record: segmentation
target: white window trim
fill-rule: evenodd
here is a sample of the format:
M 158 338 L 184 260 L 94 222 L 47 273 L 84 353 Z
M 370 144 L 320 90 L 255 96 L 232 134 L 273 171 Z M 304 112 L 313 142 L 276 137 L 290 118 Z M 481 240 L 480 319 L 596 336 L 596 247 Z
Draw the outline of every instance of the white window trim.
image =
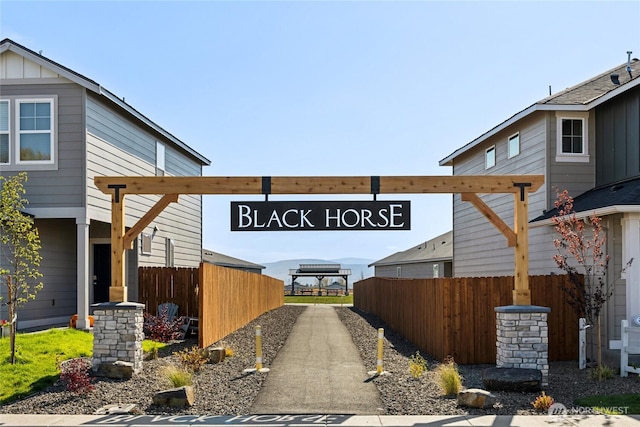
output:
M 156 175 L 160 176 L 164 176 L 166 169 L 166 146 L 162 143 L 160 141 L 156 141 Z
M 166 238 L 166 254 L 165 252 L 166 258 L 166 267 L 174 267 L 175 265 L 175 242 L 174 240 L 170 238 Z
M 8 151 L 7 155 L 8 163 L 0 163 L 0 164 L 5 165 L 10 165 L 12 157 L 12 146 L 11 129 L 12 131 L 11 120 L 12 111 L 11 104 L 12 104 L 10 99 L 0 99 L 0 103 L 7 103 L 7 127 L 8 127 L 6 131 L 0 131 L 0 134 L 6 134 L 7 136 L 8 148 L 7 146 Z
M 22 98 L 15 101 L 16 106 L 15 111 L 15 135 L 14 146 L 16 147 L 15 154 L 15 165 L 49 165 L 54 164 L 56 159 L 55 152 L 55 145 L 54 141 L 55 137 L 55 116 L 56 118 L 55 102 L 54 98 Z M 23 134 L 44 133 L 46 132 L 28 131 L 20 131 L 20 110 L 19 106 L 23 103 L 49 103 L 51 114 L 49 136 L 50 160 L 36 160 L 24 161 L 20 160 L 20 149 L 19 151 L 20 137 Z
M 521 145 L 520 136 L 519 132 L 518 132 L 508 137 L 507 145 L 508 157 L 509 159 L 515 157 L 519 155 L 521 151 Z M 512 155 L 511 148 L 511 142 L 516 136 L 518 139 L 518 149 L 517 153 L 513 154 Z
M 140 241 L 141 255 L 151 255 L 152 251 L 152 235 L 147 233 L 141 233 L 140 237 Z M 148 250 L 145 249 L 145 240 L 147 240 L 148 238 Z
M 555 160 L 558 162 L 563 162 L 586 163 L 590 161 L 589 150 L 589 131 L 588 124 L 589 112 L 570 112 L 564 111 L 556 113 L 556 156 Z M 582 120 L 583 124 L 583 153 L 566 153 L 562 152 L 562 119 L 577 120 Z
M 492 145 L 485 150 L 485 169 L 489 169 L 495 167 L 497 162 L 496 157 L 496 146 Z M 488 155 L 490 151 L 493 151 L 493 164 L 491 165 L 488 164 Z

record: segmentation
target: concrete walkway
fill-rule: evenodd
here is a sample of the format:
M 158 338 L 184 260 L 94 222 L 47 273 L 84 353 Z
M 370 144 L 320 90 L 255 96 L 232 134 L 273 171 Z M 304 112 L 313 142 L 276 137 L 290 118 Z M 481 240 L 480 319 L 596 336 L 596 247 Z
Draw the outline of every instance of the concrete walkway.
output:
M 368 376 L 350 334 L 339 318 L 333 307 L 325 305 L 315 305 L 307 308 L 298 318 L 287 340 L 272 363 L 265 361 L 270 371 L 251 410 L 252 414 L 361 414 L 372 415 L 381 413 L 381 404 L 378 390 L 372 382 L 365 382 Z

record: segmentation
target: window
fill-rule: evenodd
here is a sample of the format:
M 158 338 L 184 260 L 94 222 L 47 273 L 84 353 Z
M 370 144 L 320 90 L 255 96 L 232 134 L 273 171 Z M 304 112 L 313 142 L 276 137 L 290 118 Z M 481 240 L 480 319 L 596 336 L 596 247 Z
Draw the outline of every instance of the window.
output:
M 142 233 L 141 236 L 141 254 L 146 255 L 150 255 L 152 250 L 152 237 L 151 235 L 146 233 Z
M 397 266 L 396 268 L 397 278 L 401 278 L 402 276 L 402 270 L 401 266 Z
M 16 102 L 18 114 L 17 121 L 18 137 L 18 156 L 17 163 L 31 163 L 44 162 L 48 163 L 52 162 L 53 144 L 52 108 L 53 100 L 19 100 Z
M 56 123 L 56 115 L 55 98 L 6 98 L 0 100 L 0 164 L 7 170 L 27 170 L 31 169 L 44 170 L 57 168 L 57 146 L 55 129 Z
M 588 114 L 580 113 L 570 113 L 565 112 L 557 115 L 557 150 L 556 161 L 569 162 L 589 162 L 588 149 Z
M 10 155 L 9 148 L 9 136 L 10 132 L 9 125 L 9 104 L 8 100 L 0 100 L 0 164 L 8 164 Z
M 433 264 L 432 269 L 433 267 L 433 278 L 439 278 L 439 264 Z
M 508 158 L 511 158 L 517 156 L 520 152 L 520 144 L 519 133 L 517 133 L 509 137 L 508 142 Z
M 156 176 L 164 176 L 165 169 L 166 165 L 165 150 L 165 145 L 159 142 L 156 142 Z
M 175 260 L 174 262 L 175 245 L 173 239 L 167 238 L 166 241 L 166 267 L 174 267 L 174 266 Z
M 496 162 L 495 146 L 492 146 L 485 151 L 485 169 L 488 169 L 495 166 Z

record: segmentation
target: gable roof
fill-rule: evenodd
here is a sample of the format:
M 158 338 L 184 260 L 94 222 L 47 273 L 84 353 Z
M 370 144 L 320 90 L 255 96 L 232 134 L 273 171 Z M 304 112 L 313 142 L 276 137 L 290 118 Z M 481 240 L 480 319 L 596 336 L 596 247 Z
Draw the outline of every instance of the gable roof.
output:
M 0 43 L 0 54 L 7 51 L 15 53 L 41 66 L 51 70 L 57 74 L 77 84 L 94 93 L 104 97 L 110 102 L 116 105 L 152 129 L 165 137 L 181 149 L 196 159 L 203 165 L 210 165 L 210 161 L 185 143 L 142 114 L 134 108 L 95 81 L 88 78 L 77 72 L 66 67 L 5 37 Z
M 453 231 L 449 231 L 428 241 L 424 242 L 404 251 L 397 252 L 389 256 L 370 264 L 369 267 L 376 266 L 384 266 L 404 264 L 411 264 L 429 262 L 450 261 L 453 257 Z
M 621 212 L 640 212 L 640 176 L 635 177 L 623 180 L 591 189 L 574 198 L 573 209 L 578 217 L 595 215 L 599 216 L 608 215 Z M 531 223 L 542 222 L 541 226 L 550 222 L 548 221 L 559 212 L 554 208 L 531 220 Z
M 450 154 L 439 162 L 439 166 L 453 166 L 453 160 L 460 155 L 472 149 L 499 132 L 520 120 L 538 111 L 588 111 L 605 102 L 627 91 L 640 85 L 640 62 L 636 57 L 630 60 L 631 75 L 627 71 L 627 63 L 623 64 L 572 87 L 566 89 L 558 93 L 545 98 L 522 110 L 477 138 Z M 614 73 L 618 75 L 619 84 L 614 84 L 612 77 Z
M 236 268 L 255 269 L 264 269 L 267 267 L 257 264 L 243 260 L 219 253 L 210 250 L 204 249 L 202 251 L 202 261 L 208 263 L 224 267 Z

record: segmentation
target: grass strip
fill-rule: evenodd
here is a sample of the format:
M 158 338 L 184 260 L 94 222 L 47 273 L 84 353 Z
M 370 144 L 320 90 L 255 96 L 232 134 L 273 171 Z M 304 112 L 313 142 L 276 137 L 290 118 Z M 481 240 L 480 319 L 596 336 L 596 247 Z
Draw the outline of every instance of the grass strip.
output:
M 353 304 L 353 293 L 348 296 L 289 296 L 285 295 L 284 300 L 285 304 L 290 303 L 320 304 Z
M 576 400 L 574 403 L 579 406 L 587 407 L 591 407 L 602 414 L 615 415 L 640 414 L 640 395 L 636 394 L 618 394 L 616 395 L 597 395 L 584 397 Z

